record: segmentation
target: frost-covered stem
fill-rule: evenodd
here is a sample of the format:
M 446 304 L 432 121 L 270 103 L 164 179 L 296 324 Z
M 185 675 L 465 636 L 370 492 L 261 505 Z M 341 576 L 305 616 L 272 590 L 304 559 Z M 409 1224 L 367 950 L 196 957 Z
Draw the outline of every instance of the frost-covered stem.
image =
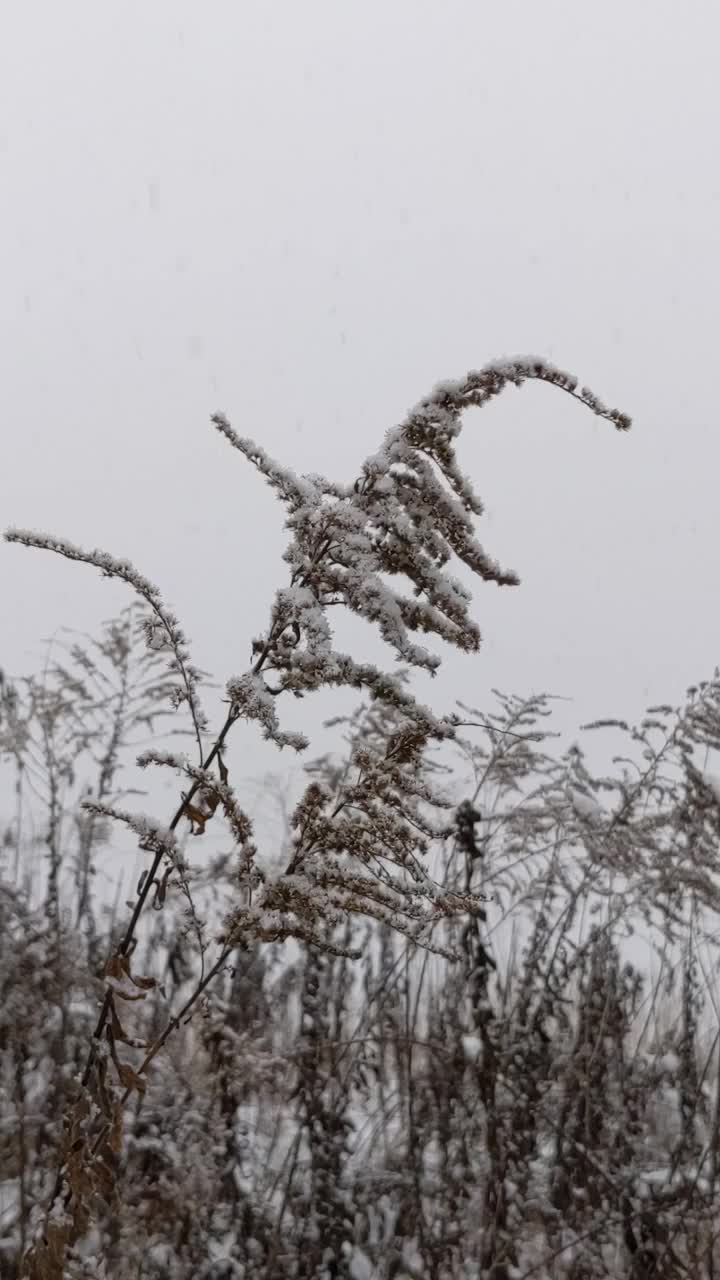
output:
M 149 870 L 140 889 L 133 911 L 118 949 L 119 954 L 128 955 L 133 941 L 138 922 L 151 892 L 156 875 L 165 856 L 165 852 L 162 848 L 155 853 Z M 112 997 L 110 992 L 105 997 L 93 1036 L 93 1044 L 83 1076 L 83 1087 L 87 1086 L 95 1059 L 95 1054 L 108 1017 Z M 213 747 L 206 758 L 204 768 L 209 769 L 221 751 L 228 733 L 235 720 L 235 716 L 231 712 L 227 717 Z M 174 832 L 183 816 L 187 804 L 202 786 L 199 781 L 192 784 L 188 793 L 176 810 L 168 828 L 169 832 Z M 214 966 L 212 974 L 218 970 Z
M 172 1034 L 185 1023 L 198 1001 L 214 980 L 225 968 L 235 948 L 235 944 L 224 947 L 216 961 L 200 980 L 178 1013 L 172 1017 L 147 1051 L 137 1070 L 137 1076 L 143 1076 L 153 1060 L 162 1049 Z M 93 1144 L 93 1153 L 97 1153 L 106 1141 L 110 1130 L 110 1125 L 106 1122 L 100 1127 Z M 120 1107 L 124 1109 L 135 1090 L 127 1087 L 121 1097 Z M 62 1186 L 62 1168 L 58 1174 L 58 1179 L 49 1208 L 59 1194 Z M 103 1008 L 107 1005 L 108 1013 L 104 1016 L 107 1018 L 112 1000 L 112 993 L 108 991 Z
M 154 853 L 150 868 L 140 887 L 130 919 L 116 953 L 127 957 L 132 946 L 138 922 L 152 890 L 156 875 L 165 856 L 165 850 L 161 848 Z M 85 1090 L 89 1084 L 111 1011 L 113 999 L 112 991 L 107 988 L 91 1039 L 81 1083 L 81 1091 Z M 236 717 L 230 712 L 227 717 L 213 747 L 205 759 L 204 768 L 209 769 L 221 751 L 228 733 Z M 189 792 L 177 809 L 169 825 L 169 832 L 175 831 L 184 813 L 186 804 L 200 790 L 201 782 L 191 784 Z M 49 1199 L 46 1211 L 46 1223 L 62 1189 L 65 1167 L 62 1162 L 58 1167 L 52 1194 Z M 192 1003 L 198 997 L 227 960 L 227 954 L 223 953 L 217 964 L 206 974 L 201 987 L 193 996 Z M 184 1009 L 167 1027 L 150 1058 L 162 1047 L 169 1035 L 184 1015 Z M 101 1138 L 107 1135 L 107 1127 L 102 1127 Z M 122 1101 L 127 1102 L 128 1092 Z
M 630 417 L 620 411 L 608 408 L 587 386 L 578 388 L 578 379 L 541 358 L 529 356 L 519 356 L 491 362 L 478 371 L 472 371 L 460 382 L 441 382 L 412 412 L 408 421 L 424 409 L 438 406 L 444 408 L 451 407 L 459 412 L 470 406 L 481 407 L 502 393 L 508 385 L 520 386 L 527 380 L 538 380 L 554 385 L 576 399 L 595 414 L 611 422 L 619 430 L 628 430 L 631 425 Z
M 137 1071 L 137 1075 L 143 1075 L 153 1060 L 161 1050 L 171 1035 L 184 1023 L 207 988 L 225 968 L 236 946 L 234 944 L 225 946 L 214 963 L 201 979 L 176 1015 L 170 1019 L 146 1053 Z M 126 1105 L 134 1090 L 127 1088 L 122 1097 L 122 1106 Z M 101 1146 L 103 1134 L 97 1138 L 96 1146 Z
M 131 587 L 147 605 L 155 617 L 159 630 L 160 647 L 167 646 L 173 654 L 174 666 L 184 686 L 184 699 L 188 704 L 199 754 L 199 762 L 203 763 L 202 735 L 208 725 L 200 705 L 198 693 L 199 673 L 190 664 L 184 635 L 177 619 L 165 606 L 157 588 L 127 561 L 118 559 L 99 549 L 87 551 L 63 539 L 14 527 L 6 530 L 4 537 L 7 542 L 43 550 L 49 550 L 69 560 L 88 564 L 98 569 L 104 576 L 121 580 Z
M 122 652 L 119 668 L 120 682 L 109 740 L 101 759 L 97 787 L 97 800 L 101 803 L 110 795 L 118 763 L 118 755 L 121 743 L 126 710 L 130 687 L 130 661 L 131 647 L 129 642 Z M 94 932 L 94 920 L 90 905 L 90 879 L 92 867 L 92 853 L 95 830 L 95 821 L 91 819 L 81 831 L 78 854 L 78 897 L 76 913 L 76 927 L 80 926 L 82 920 L 87 919 L 89 928 Z
M 407 1140 L 414 1200 L 414 1214 L 417 1230 L 419 1252 L 430 1275 L 435 1275 L 428 1247 L 425 1211 L 422 1192 L 423 1174 L 423 1146 L 419 1131 L 417 1116 L 416 1084 L 413 1057 L 414 1038 L 410 973 L 410 948 L 405 951 L 404 977 L 402 987 L 406 1067 Z
M 347 1273 L 342 1254 L 342 1219 L 348 1208 L 343 1202 L 341 1188 L 344 1158 L 346 1154 L 344 1105 L 335 1077 L 336 1066 L 330 1038 L 330 1015 L 331 977 L 329 957 L 321 951 L 306 950 L 301 998 L 301 1049 L 299 1057 L 298 1093 L 301 1129 L 305 1131 L 309 1160 L 309 1170 L 299 1197 L 303 1219 L 303 1233 L 299 1241 L 300 1261 L 298 1276 L 312 1280 L 325 1266 L 334 1278 Z
M 44 760 L 47 776 L 49 794 L 48 799 L 48 825 L 46 837 L 46 843 L 48 847 L 49 869 L 46 896 L 46 908 L 49 919 L 52 921 L 57 940 L 59 941 L 60 919 L 59 888 L 59 879 L 61 856 L 61 825 L 62 815 L 56 753 L 51 742 L 48 722 L 50 713 L 43 714 L 42 725 Z
M 21 757 L 17 755 L 15 761 L 15 794 L 16 802 L 14 832 L 14 853 L 13 876 L 15 885 L 19 883 L 21 853 L 23 834 L 23 765 Z
M 481 579 L 503 585 L 518 581 L 489 558 L 476 540 L 472 518 L 483 508 L 457 463 L 454 446 L 465 408 L 485 405 L 508 385 L 538 379 L 556 385 L 623 431 L 630 425 L 626 416 L 608 408 L 573 378 L 540 360 L 518 359 L 492 364 L 459 382 L 441 384 L 388 434 L 353 486 L 337 485 L 317 476 L 298 478 L 272 461 L 259 446 L 236 435 L 220 414 L 214 425 L 258 468 L 288 507 L 290 586 L 277 592 L 268 633 L 252 646 L 259 656 L 246 674 L 228 683 L 231 710 L 207 758 L 202 741 L 207 727 L 197 696 L 200 674 L 190 664 L 184 635 L 155 588 L 128 563 L 46 536 L 11 529 L 7 540 L 52 551 L 128 583 L 153 611 L 145 633 L 151 648 L 168 648 L 182 687 L 174 686 L 175 702 L 188 702 L 204 777 L 195 777 L 164 834 L 155 826 L 144 835 L 153 856 L 114 962 L 128 957 L 157 872 L 176 844 L 172 834 L 206 780 L 234 721 L 242 717 L 259 721 L 269 739 L 301 749 L 304 738 L 281 731 L 273 701 L 280 692 L 302 694 L 329 686 L 367 689 L 374 701 L 398 712 L 397 756 L 358 752 L 359 778 L 333 812 L 322 789 L 310 787 L 297 811 L 309 830 L 297 837 L 289 867 L 262 895 L 259 908 L 242 905 L 229 918 L 219 958 L 148 1051 L 142 1073 L 236 948 L 247 940 L 273 940 L 291 936 L 323 947 L 330 954 L 347 954 L 332 943 L 332 927 L 352 912 L 387 923 L 417 942 L 440 916 L 475 909 L 467 896 L 441 892 L 421 868 L 416 852 L 439 834 L 421 815 L 422 804 L 432 803 L 430 789 L 415 778 L 428 742 L 445 740 L 455 732 L 450 721 L 438 719 L 381 670 L 334 651 L 326 610 L 338 603 L 373 624 L 401 662 L 435 672 L 441 659 L 410 640 L 410 632 L 431 633 L 469 653 L 479 648 L 480 632 L 469 612 L 470 592 L 445 570 L 454 555 Z M 110 983 L 92 1039 L 82 1084 L 88 1086 L 114 1004 Z M 397 575 L 413 593 L 394 592 L 386 581 Z M 78 1237 L 75 1225 L 62 1238 L 62 1251 Z M 339 858 L 347 853 L 356 865 L 349 871 Z M 131 815 L 113 813 L 139 831 Z M 82 1210 L 82 1191 L 76 1193 L 77 1208 Z M 259 674 L 272 674 L 272 688 Z
M 19 1225 L 20 1236 L 19 1245 L 19 1256 L 23 1257 L 26 1247 L 26 1237 L 28 1221 L 28 1163 L 29 1147 L 26 1120 L 27 1103 L 25 1083 L 25 1075 L 27 1068 L 27 1049 L 22 1039 L 17 1039 L 14 1046 L 15 1066 L 15 1083 L 17 1094 L 18 1127 L 17 1132 L 18 1153 Z
M 177 1016 L 169 1021 L 160 1037 L 154 1043 L 140 1069 L 141 1074 L 164 1045 L 171 1034 L 190 1012 L 206 988 L 224 967 L 236 944 L 223 948 L 218 959 L 201 980 Z M 167 851 L 160 846 L 154 853 L 148 872 L 140 886 L 131 916 L 117 950 L 118 955 L 127 956 L 133 944 L 138 923 L 149 898 L 156 877 Z M 107 990 L 94 1029 L 82 1077 L 82 1090 L 86 1089 L 90 1081 L 112 1006 L 112 992 Z M 207 772 L 215 762 L 222 750 L 231 728 L 238 718 L 236 710 L 231 708 L 213 746 L 203 761 L 203 771 Z M 168 827 L 170 834 L 175 831 L 186 811 L 186 806 L 196 795 L 203 785 L 202 779 L 192 781 L 189 789 L 178 806 Z M 272 650 L 277 634 L 277 628 L 273 624 L 266 643 L 252 667 L 253 675 L 259 674 Z M 62 1163 L 57 1171 L 54 1187 L 46 1211 L 46 1221 L 62 1189 L 64 1168 Z M 96 1150 L 107 1135 L 107 1126 L 102 1126 L 96 1142 Z M 127 1089 L 122 1099 L 125 1106 L 131 1091 Z M 133 571 L 133 577 L 128 579 L 135 586 Z

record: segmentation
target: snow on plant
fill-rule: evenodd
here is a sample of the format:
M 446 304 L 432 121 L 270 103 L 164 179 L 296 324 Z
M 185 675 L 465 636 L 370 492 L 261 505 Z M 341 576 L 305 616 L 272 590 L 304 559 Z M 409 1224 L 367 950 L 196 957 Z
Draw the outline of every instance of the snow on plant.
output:
M 607 828 L 618 805 L 577 753 L 553 752 L 548 700 L 503 697 L 498 709 L 462 713 L 484 731 L 469 755 L 481 791 L 463 786 L 447 749 L 422 761 L 427 778 L 469 798 L 454 810 L 454 834 L 442 865 L 458 888 L 486 889 L 486 917 L 449 918 L 441 931 L 461 954 L 459 964 L 432 958 L 386 924 L 348 920 L 328 938 L 363 950 L 360 963 L 313 948 L 256 944 L 240 952 L 143 1076 L 147 1088 L 126 1110 L 118 1173 L 123 1193 L 112 1207 L 97 1201 L 93 1227 L 66 1268 L 68 1280 L 104 1275 L 107 1280 L 250 1280 L 381 1277 L 392 1271 L 449 1280 L 520 1274 L 555 1280 L 655 1273 L 668 1279 L 717 1271 L 718 1152 L 717 1045 L 714 953 L 699 946 L 701 920 L 690 919 L 680 947 L 665 952 L 655 978 L 628 968 L 622 956 L 622 922 L 613 909 L 588 918 L 593 884 L 578 901 L 584 863 L 599 878 L 602 831 L 567 798 L 571 788 L 600 795 Z M 29 918 L 0 882 L 2 1015 L 0 1019 L 0 1167 L 5 1175 L 0 1267 L 15 1276 L 22 1229 L 31 1240 L 63 1091 L 75 1073 L 94 1004 L 82 934 L 63 927 L 64 968 L 55 970 L 53 933 L 41 913 Z M 399 722 L 394 709 L 366 699 L 359 714 L 343 719 L 347 750 L 310 763 L 307 774 L 337 803 L 358 778 L 357 749 L 379 756 Z M 169 893 L 164 911 L 150 915 L 152 937 L 143 939 L 175 1005 L 192 975 L 178 971 L 173 936 L 175 896 Z M 118 1002 L 131 999 L 120 1025 L 152 1042 L 162 1006 L 121 972 L 108 980 Z M 704 743 L 715 719 L 706 685 L 689 763 L 706 774 Z M 530 926 L 505 954 L 495 925 L 507 910 L 526 915 Z M 641 814 L 659 777 L 654 765 L 632 802 Z M 155 754 L 190 779 L 191 764 L 182 753 Z M 625 754 L 647 769 L 642 729 Z M 530 860 L 519 866 L 509 847 L 525 839 Z M 641 878 L 647 871 L 642 842 L 635 855 Z M 213 790 L 193 804 L 207 816 Z M 711 796 L 702 792 L 703 812 L 712 819 Z M 637 909 L 630 892 L 621 896 L 631 915 Z M 141 1048 L 120 1042 L 123 1059 Z M 577 928 L 584 913 L 594 927 Z
M 239 948 L 295 937 L 328 953 L 355 953 L 328 929 L 353 915 L 370 917 L 432 948 L 434 923 L 448 916 L 482 914 L 474 893 L 434 882 L 423 865 L 424 842 L 437 833 L 425 815 L 436 798 L 430 785 L 417 783 L 426 749 L 455 735 L 455 718 L 434 716 L 394 674 L 335 649 L 329 611 L 339 606 L 375 625 L 397 661 L 435 674 L 441 658 L 413 638 L 419 633 L 473 653 L 480 645 L 480 631 L 470 612 L 470 591 L 448 571 L 453 558 L 486 582 L 513 586 L 519 579 L 490 558 L 476 538 L 474 522 L 483 505 L 458 464 L 455 447 L 466 408 L 485 406 L 507 387 L 538 379 L 557 387 L 624 432 L 631 423 L 569 375 L 538 359 L 518 359 L 492 364 L 458 382 L 442 383 L 389 432 L 350 486 L 315 475 L 299 477 L 270 458 L 260 446 L 237 434 L 221 413 L 212 418 L 216 429 L 261 472 L 287 510 L 289 582 L 277 591 L 266 630 L 254 639 L 251 669 L 227 681 L 229 712 L 213 738 L 199 699 L 200 672 L 192 664 L 185 634 L 157 589 L 130 564 L 98 550 L 85 551 L 64 540 L 24 530 L 9 530 L 7 540 L 87 563 L 131 586 L 147 607 L 146 641 L 153 654 L 167 659 L 174 703 L 189 710 L 198 757 L 195 767 L 156 754 L 151 761 L 184 771 L 189 783 L 169 824 L 160 824 L 93 799 L 87 812 L 129 824 L 151 856 L 129 923 L 106 968 L 107 986 L 76 1100 L 67 1111 L 62 1162 L 38 1240 L 26 1258 L 26 1274 L 39 1280 L 60 1280 L 69 1250 L 91 1227 L 94 1198 L 114 1196 L 116 1155 L 121 1148 L 124 1104 L 142 1085 L 147 1067 Z M 307 739 L 282 728 L 277 704 L 284 693 L 299 697 L 327 687 L 354 687 L 397 715 L 397 727 L 379 752 L 359 745 L 352 759 L 352 781 L 338 796 L 312 780 L 294 815 L 292 852 L 288 866 L 249 896 L 253 857 L 251 821 L 228 795 L 222 748 L 238 719 L 252 720 L 278 745 L 303 750 Z M 153 981 L 134 976 L 130 966 L 138 922 L 156 885 L 171 882 L 173 868 L 187 888 L 187 872 L 179 863 L 174 833 L 183 820 L 201 831 L 220 805 L 244 851 L 238 901 L 227 916 L 216 959 L 134 1066 L 119 1057 L 118 1043 L 137 1044 L 122 1028 L 117 1000 L 143 999 Z

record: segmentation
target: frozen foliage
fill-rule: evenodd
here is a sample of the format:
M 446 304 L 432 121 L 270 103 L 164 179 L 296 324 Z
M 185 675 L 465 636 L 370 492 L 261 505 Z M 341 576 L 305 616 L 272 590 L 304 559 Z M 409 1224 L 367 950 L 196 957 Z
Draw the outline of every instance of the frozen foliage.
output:
M 99 569 L 104 577 L 119 579 L 127 583 L 148 607 L 149 612 L 143 623 L 146 642 L 150 651 L 161 652 L 167 649 L 169 669 L 180 681 L 170 689 L 170 698 L 175 706 L 186 704 L 189 708 L 198 741 L 208 724 L 199 699 L 199 685 L 203 674 L 191 664 L 186 638 L 175 615 L 166 608 L 156 587 L 141 575 L 128 561 L 119 560 L 100 550 L 85 551 L 62 539 L 14 528 L 6 531 L 5 538 L 8 542 L 50 550 L 68 559 L 92 565 Z
M 291 569 L 291 587 L 278 591 L 269 630 L 255 642 L 261 656 L 273 649 L 272 660 L 261 663 L 267 671 L 277 671 L 283 688 L 299 691 L 322 684 L 354 683 L 371 687 L 376 675 L 345 656 L 332 653 L 327 606 L 340 603 L 376 625 L 401 662 L 435 671 L 440 659 L 410 639 L 411 633 L 420 631 L 472 652 L 479 646 L 480 634 L 469 612 L 470 594 L 446 569 L 454 556 L 483 579 L 507 586 L 518 579 L 489 558 L 475 537 L 473 517 L 482 514 L 482 504 L 458 464 L 453 443 L 460 433 L 465 408 L 484 405 L 511 383 L 519 386 L 530 377 L 549 382 L 578 397 L 596 413 L 625 430 L 630 424 L 625 416 L 605 408 L 587 389 L 577 393 L 576 379 L 538 360 L 516 360 L 492 365 L 458 383 L 444 383 L 412 410 L 404 422 L 388 432 L 380 449 L 364 463 L 360 477 L 352 486 L 339 486 L 319 476 L 299 478 L 270 459 L 254 442 L 238 436 L 221 413 L 212 420 L 219 431 L 260 470 L 288 508 L 288 527 L 293 537 L 285 557 Z M 386 580 L 405 579 L 411 592 L 393 589 Z
M 385 919 L 329 911 L 314 926 L 323 944 L 282 953 L 269 936 L 240 947 L 145 1071 L 167 1009 L 184 1010 L 196 982 L 187 958 L 197 950 L 174 879 L 132 963 L 115 954 L 103 977 L 113 1003 L 97 1069 L 98 1109 L 110 1106 L 111 1126 L 97 1134 L 95 1164 L 81 1162 L 84 1134 L 99 1115 L 66 1110 L 82 1067 L 97 995 L 93 956 L 110 951 L 115 922 L 97 919 L 93 930 L 71 926 L 80 879 L 61 840 L 60 913 L 32 904 L 6 873 L 0 877 L 0 1183 L 4 1213 L 0 1229 L 1 1275 L 16 1280 L 21 1254 L 41 1224 L 50 1244 L 68 1227 L 63 1197 L 46 1223 L 49 1155 L 67 1150 L 68 1185 L 92 1186 L 92 1220 L 64 1261 L 66 1276 L 123 1280 L 263 1280 L 402 1276 L 459 1280 L 522 1276 L 553 1280 L 705 1276 L 720 1264 L 716 1239 L 720 1129 L 715 981 L 718 891 L 708 860 L 703 908 L 694 893 L 693 841 L 718 850 L 717 805 L 706 780 L 705 755 L 720 745 L 720 684 L 714 679 L 691 691 L 681 708 L 654 708 L 638 727 L 623 726 L 629 745 L 613 774 L 593 776 L 579 744 L 565 751 L 550 727 L 551 698 L 500 695 L 485 711 L 459 708 L 455 753 L 415 761 L 402 811 L 422 824 L 410 855 L 423 867 L 440 861 L 444 891 L 469 906 L 444 918 L 437 932 L 453 964 L 418 951 Z M 364 820 L 363 776 L 392 754 L 403 712 L 370 698 L 339 728 L 346 750 L 308 763 L 309 786 Z M 194 765 L 185 753 L 155 747 L 141 761 L 198 783 L 193 809 L 236 833 L 238 856 L 192 882 L 197 911 L 236 892 L 250 829 L 228 780 Z M 623 960 L 622 935 L 645 917 L 648 875 L 656 875 L 651 921 L 660 963 L 652 973 Z M 3 750 L 37 740 L 36 714 L 10 682 L 3 683 Z M 288 832 L 290 893 L 304 892 L 314 844 L 299 842 L 297 813 Z M 166 832 L 138 819 L 138 834 L 175 853 Z M 568 804 L 573 793 L 604 796 L 602 829 L 591 806 Z M 94 745 L 118 737 L 112 700 Z M 81 792 L 64 797 L 63 814 L 83 813 Z M 81 771 L 82 743 L 76 743 L 65 772 Z M 674 861 L 663 888 L 659 870 L 669 851 Z M 121 1119 L 113 1074 L 127 1095 Z M 444 807 L 427 803 L 443 781 Z M 50 791 L 40 815 L 53 822 Z M 358 876 L 366 849 L 362 820 Z M 384 839 L 405 839 L 402 826 Z
M 490 558 L 476 538 L 474 520 L 483 509 L 454 452 L 465 408 L 483 406 L 511 385 L 535 379 L 559 388 L 623 431 L 630 422 L 560 370 L 534 358 L 495 363 L 457 383 L 443 383 L 395 426 L 349 485 L 296 474 L 273 461 L 259 445 L 236 434 L 223 414 L 212 419 L 219 432 L 261 472 L 287 510 L 287 580 L 275 596 L 266 629 L 253 640 L 251 668 L 227 681 L 227 717 L 212 736 L 200 702 L 201 673 L 192 664 L 185 634 L 155 587 L 125 561 L 45 535 L 11 529 L 8 541 L 55 552 L 127 583 L 141 599 L 147 660 L 167 664 L 169 703 L 188 712 L 198 759 L 153 749 L 139 761 L 179 772 L 188 783 L 169 822 L 161 823 L 125 808 L 109 790 L 86 798 L 78 811 L 95 832 L 110 821 L 130 829 L 149 857 L 126 928 L 115 936 L 104 970 L 103 997 L 83 1065 L 57 1103 L 63 1131 L 55 1143 L 55 1173 L 49 1175 L 48 1209 L 25 1260 L 25 1275 L 37 1280 L 99 1272 L 103 1203 L 120 1229 L 119 1175 L 133 1109 L 146 1094 L 148 1073 L 172 1047 L 192 1013 L 209 1010 L 211 984 L 221 985 L 232 960 L 288 939 L 307 950 L 301 1029 L 313 1060 L 327 1037 L 319 994 L 349 958 L 361 959 L 375 929 L 389 948 L 394 938 L 469 966 L 477 992 L 467 1036 L 482 1038 L 482 1063 L 492 1058 L 486 980 L 495 967 L 485 937 L 484 889 L 476 882 L 488 835 L 471 805 L 451 819 L 428 752 L 455 739 L 460 717 L 437 715 L 417 701 L 404 678 L 335 649 L 330 612 L 339 606 L 376 627 L 397 662 L 435 674 L 441 659 L 418 639 L 427 636 L 472 653 L 481 643 L 468 588 L 449 571 L 453 559 L 485 581 L 512 586 L 518 579 Z M 369 698 L 363 730 L 353 737 L 343 773 L 313 773 L 292 817 L 287 863 L 269 878 L 259 868 L 250 817 L 241 810 L 229 785 L 225 742 L 239 719 L 253 722 L 275 744 L 305 750 L 307 738 L 283 728 L 278 708 L 284 693 L 300 699 L 318 689 L 354 688 Z M 347 1098 L 315 1063 L 300 1071 L 301 1143 L 309 1144 L 312 1213 L 296 1203 L 307 1224 L 299 1275 L 336 1275 L 362 1266 L 349 1241 L 352 1227 L 340 1183 L 349 1153 Z M 172 1009 L 145 1016 L 143 1034 L 126 1031 L 119 1002 L 142 1008 L 157 995 L 159 976 L 139 976 L 133 959 L 150 904 L 161 910 L 168 902 L 183 903 L 182 926 L 162 944 L 179 974 L 183 971 L 177 944 L 194 938 L 199 969 L 181 979 Z M 197 904 L 202 878 L 182 853 L 180 831 L 202 836 L 216 815 L 233 841 L 235 858 L 221 929 L 211 943 Z M 459 878 L 431 866 L 430 852 L 452 838 L 467 867 Z M 578 760 L 561 765 L 563 777 L 548 784 L 587 794 Z M 288 1274 L 280 1243 L 282 1217 L 266 1243 L 270 1269 Z M 62 860 L 58 848 L 49 862 L 55 933 L 60 929 L 58 877 Z M 403 1266 L 427 1266 L 427 1243 L 415 1231 Z M 545 814 L 546 787 L 531 807 L 538 834 L 557 814 Z M 170 1255 L 153 1241 L 146 1263 L 170 1268 Z M 191 1114 L 185 1121 L 187 1150 L 205 1136 Z M 226 1157 L 235 1161 L 237 1148 L 227 1103 Z M 231 1276 L 212 1250 L 204 1274 Z M 53 770 L 54 844 L 62 830 Z M 22 724 L 13 728 L 16 759 L 22 760 Z M 213 1202 L 199 1174 L 197 1195 Z M 580 824 L 588 815 L 572 805 Z
M 577 816 L 582 819 L 584 818 L 596 822 L 601 822 L 603 818 L 603 811 L 601 807 L 595 799 L 584 792 L 576 788 L 569 788 L 569 798 L 572 806 Z

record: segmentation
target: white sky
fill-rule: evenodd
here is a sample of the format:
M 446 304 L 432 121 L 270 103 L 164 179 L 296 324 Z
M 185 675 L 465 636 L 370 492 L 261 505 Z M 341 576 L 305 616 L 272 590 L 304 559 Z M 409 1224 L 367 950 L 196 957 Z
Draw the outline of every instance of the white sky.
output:
M 481 532 L 489 551 L 524 579 L 515 592 L 478 587 L 476 612 L 486 639 L 480 658 L 448 660 L 446 684 L 433 686 L 432 703 L 485 702 L 488 688 L 564 693 L 569 726 L 600 714 L 636 714 L 647 700 L 674 699 L 719 662 L 717 352 L 720 312 L 719 13 L 712 0 L 545 0 L 469 0 L 257 1 L 135 0 L 122 4 L 30 2 L 3 6 L 0 46 L 0 518 L 125 555 L 164 590 L 194 641 L 195 658 L 221 681 L 246 667 L 250 636 L 263 628 L 272 589 L 282 578 L 282 513 L 260 480 L 207 425 L 215 408 L 294 468 L 350 479 L 381 436 L 433 383 L 502 355 L 536 352 L 568 368 L 636 421 L 626 438 L 550 388 L 532 385 L 469 419 L 460 452 L 489 508 Z M 93 628 L 128 597 L 83 567 L 6 545 L 0 548 L 0 665 L 17 674 L 36 665 L 40 639 L 62 624 Z M 235 770 L 253 774 L 265 755 L 238 754 Z

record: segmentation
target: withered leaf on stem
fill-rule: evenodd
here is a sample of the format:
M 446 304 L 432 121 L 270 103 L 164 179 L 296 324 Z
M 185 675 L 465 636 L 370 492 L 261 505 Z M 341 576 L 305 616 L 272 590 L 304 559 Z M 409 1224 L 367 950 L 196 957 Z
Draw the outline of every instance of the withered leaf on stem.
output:
M 116 1103 L 113 1110 L 113 1116 L 107 1140 L 109 1148 L 113 1154 L 117 1155 L 121 1153 L 122 1145 L 123 1121 L 122 1108 L 120 1103 Z
M 150 977 L 139 977 L 132 974 L 128 957 L 117 952 L 108 959 L 103 973 L 114 995 L 126 1000 L 136 1000 L 143 999 L 146 992 L 156 988 L 158 984 L 157 979 Z M 137 990 L 128 990 L 128 983 Z
M 108 1033 L 108 1040 L 111 1056 L 121 1083 L 126 1089 L 134 1090 L 142 1094 L 146 1088 L 146 1081 L 136 1072 L 132 1066 L 119 1058 L 112 1035 Z
M 114 1040 L 136 1048 L 146 1048 L 146 1041 L 140 1038 L 129 1036 L 121 1023 L 113 1001 L 110 1008 L 111 1028 L 111 1032 Z

